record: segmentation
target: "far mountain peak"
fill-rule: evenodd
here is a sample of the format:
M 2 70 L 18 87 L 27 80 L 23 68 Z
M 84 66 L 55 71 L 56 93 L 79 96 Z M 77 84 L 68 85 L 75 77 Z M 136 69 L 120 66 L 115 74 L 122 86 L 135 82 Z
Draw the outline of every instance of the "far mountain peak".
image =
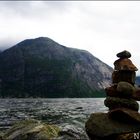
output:
M 94 97 L 101 96 L 99 92 L 110 84 L 111 78 L 112 68 L 98 59 L 88 52 L 82 50 L 69 48 L 59 44 L 51 39 L 46 37 L 40 37 L 38 38 L 25 40 L 10 48 L 0 53 L 0 67 L 1 91 L 0 95 L 4 97 L 8 96 L 13 97 L 26 97 L 24 96 L 31 97 Z

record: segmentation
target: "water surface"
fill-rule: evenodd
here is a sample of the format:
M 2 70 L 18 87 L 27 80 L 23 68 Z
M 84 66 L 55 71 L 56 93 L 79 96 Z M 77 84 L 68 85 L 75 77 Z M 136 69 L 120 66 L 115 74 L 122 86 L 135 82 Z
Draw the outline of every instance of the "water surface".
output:
M 109 109 L 104 106 L 104 99 L 106 98 L 72 98 L 46 99 L 42 99 L 38 98 L 34 99 L 26 98 L 28 99 L 0 99 L 0 128 L 1 132 L 2 130 L 10 128 L 12 124 L 13 124 L 19 120 L 30 119 L 35 119 L 40 120 L 44 122 L 46 122 L 50 124 L 55 124 L 59 126 L 63 129 L 68 126 L 78 130 L 79 129 L 83 134 L 84 130 L 84 126 L 86 121 L 89 117 L 91 113 L 96 112 L 107 112 L 108 110 Z

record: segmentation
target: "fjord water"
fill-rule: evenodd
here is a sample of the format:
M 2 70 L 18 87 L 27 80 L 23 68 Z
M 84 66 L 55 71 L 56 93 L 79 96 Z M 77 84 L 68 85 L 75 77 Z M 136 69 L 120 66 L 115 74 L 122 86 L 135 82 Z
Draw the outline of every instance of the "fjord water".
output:
M 82 135 L 86 135 L 86 134 L 84 130 L 85 121 L 87 120 L 91 113 L 96 112 L 107 112 L 108 110 L 109 109 L 104 106 L 104 99 L 106 98 L 74 98 L 44 99 L 37 98 L 33 99 L 30 98 L 26 99 L 0 99 L 0 131 L 10 128 L 12 124 L 13 124 L 19 120 L 31 119 L 35 119 L 40 120 L 44 122 L 46 122 L 50 124 L 55 124 L 57 125 L 61 128 L 66 130 L 71 129 L 71 131 L 79 133 Z

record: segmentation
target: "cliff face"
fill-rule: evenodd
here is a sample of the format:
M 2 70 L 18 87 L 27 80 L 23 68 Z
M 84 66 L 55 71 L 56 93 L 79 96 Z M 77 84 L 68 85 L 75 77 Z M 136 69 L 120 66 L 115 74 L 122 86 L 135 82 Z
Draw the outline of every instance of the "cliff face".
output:
M 52 40 L 44 37 L 34 39 L 30 39 L 23 41 L 12 47 L 0 53 L 0 68 L 1 90 L 1 96 L 6 97 L 4 96 L 17 97 L 52 97 L 89 97 L 100 96 L 100 93 L 97 94 L 100 90 L 106 87 L 110 84 L 110 80 L 112 68 L 107 65 L 86 51 L 77 49 L 69 48 L 59 44 Z

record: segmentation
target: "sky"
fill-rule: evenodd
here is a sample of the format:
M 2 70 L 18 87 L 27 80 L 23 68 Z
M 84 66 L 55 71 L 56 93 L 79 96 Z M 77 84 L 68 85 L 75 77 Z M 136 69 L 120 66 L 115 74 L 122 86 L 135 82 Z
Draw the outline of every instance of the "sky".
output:
M 115 54 L 122 51 L 125 50 L 131 51 L 132 57 L 130 58 L 139 70 L 136 74 L 140 75 L 140 17 L 140 1 L 0 1 L 0 49 L 5 49 L 10 47 L 26 39 L 41 37 L 48 37 L 61 44 L 68 47 L 77 48 L 89 51 L 93 55 L 112 67 L 114 67 L 113 62 L 118 59 Z

